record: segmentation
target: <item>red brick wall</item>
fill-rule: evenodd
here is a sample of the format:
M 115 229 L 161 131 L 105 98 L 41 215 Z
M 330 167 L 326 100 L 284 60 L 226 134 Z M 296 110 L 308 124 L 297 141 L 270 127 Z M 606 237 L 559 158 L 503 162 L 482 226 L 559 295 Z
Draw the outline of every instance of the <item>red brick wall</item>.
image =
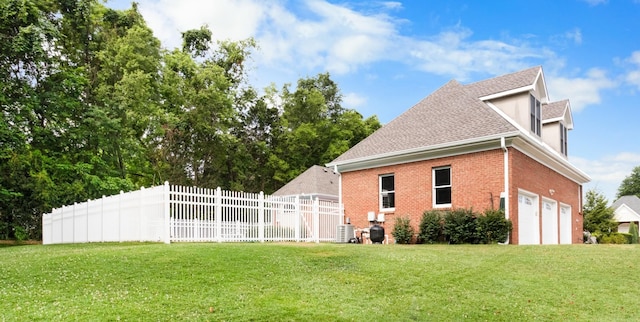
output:
M 385 233 L 392 239 L 391 233 L 396 216 L 408 216 L 417 230 L 423 211 L 432 209 L 432 171 L 433 167 L 450 166 L 452 179 L 452 207 L 456 209 L 463 208 L 481 212 L 487 209 L 499 208 L 500 192 L 504 189 L 503 174 L 503 150 L 498 149 L 458 156 L 342 173 L 343 199 L 345 214 L 358 229 L 368 227 L 367 214 L 370 210 L 379 214 L 379 175 L 393 173 L 395 177 L 395 212 L 385 212 Z M 509 148 L 510 180 L 510 210 L 514 228 L 510 241 L 517 244 L 517 205 L 518 187 L 572 206 L 573 220 L 579 219 L 579 230 L 574 230 L 573 243 L 580 242 L 582 237 L 582 217 L 578 215 L 578 205 L 579 185 L 569 180 L 516 150 Z M 555 196 L 549 196 L 549 189 L 555 189 Z
M 583 218 L 581 214 L 580 201 L 582 192 L 580 185 L 574 182 L 554 171 L 517 150 L 510 148 L 509 162 L 511 170 L 510 173 L 510 216 L 514 226 L 511 238 L 511 242 L 518 243 L 518 233 L 517 229 L 518 217 L 518 211 L 517 207 L 518 199 L 518 190 L 519 188 L 538 195 L 538 214 L 542 213 L 541 203 L 542 198 L 549 198 L 565 204 L 571 206 L 572 215 L 572 243 L 582 243 L 583 233 L 582 229 L 583 225 Z M 558 212 L 561 206 L 558 203 Z M 553 195 L 551 195 L 551 190 L 553 190 Z M 542 221 L 540 225 L 542 230 Z
M 343 201 L 345 208 L 345 214 L 357 228 L 368 227 L 367 215 L 368 211 L 380 212 L 379 205 L 379 175 L 393 173 L 395 177 L 395 211 L 392 213 L 386 212 L 385 232 L 390 238 L 394 220 L 397 216 L 409 216 L 413 225 L 417 228 L 424 211 L 432 209 L 432 167 L 451 166 L 452 188 L 452 208 L 472 208 L 477 211 L 483 211 L 493 206 L 496 210 L 499 206 L 500 191 L 503 191 L 503 152 L 499 149 L 488 151 L 438 159 L 350 172 L 342 173 Z

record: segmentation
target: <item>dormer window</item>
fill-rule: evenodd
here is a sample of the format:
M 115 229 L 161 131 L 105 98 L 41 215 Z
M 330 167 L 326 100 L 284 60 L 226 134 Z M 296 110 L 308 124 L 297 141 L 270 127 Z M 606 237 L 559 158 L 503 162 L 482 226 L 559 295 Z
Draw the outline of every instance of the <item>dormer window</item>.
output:
M 568 131 L 564 124 L 560 123 L 560 143 L 561 153 L 566 156 L 567 156 L 568 152 L 567 148 L 568 148 L 567 140 L 568 138 Z
M 541 136 L 541 104 L 539 100 L 534 96 L 530 94 L 530 98 L 531 104 L 530 102 L 531 125 L 531 132 L 535 133 L 537 136 Z

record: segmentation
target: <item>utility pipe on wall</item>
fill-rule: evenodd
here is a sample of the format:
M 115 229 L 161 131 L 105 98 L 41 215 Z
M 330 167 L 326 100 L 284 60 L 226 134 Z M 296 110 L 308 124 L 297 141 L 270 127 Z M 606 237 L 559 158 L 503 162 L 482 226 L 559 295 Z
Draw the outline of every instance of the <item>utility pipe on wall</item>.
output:
M 509 217 L 509 166 L 508 161 L 509 155 L 508 150 L 506 146 L 505 137 L 501 137 L 500 141 L 503 152 L 503 163 L 504 167 L 503 171 L 504 175 L 504 205 L 505 217 L 508 221 Z M 508 236 L 504 244 L 509 244 L 509 236 Z

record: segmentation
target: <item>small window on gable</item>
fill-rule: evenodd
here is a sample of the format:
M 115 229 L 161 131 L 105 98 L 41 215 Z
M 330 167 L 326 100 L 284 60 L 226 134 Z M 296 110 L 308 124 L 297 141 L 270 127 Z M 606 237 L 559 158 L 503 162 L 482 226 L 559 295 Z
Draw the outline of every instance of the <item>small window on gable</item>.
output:
M 530 94 L 530 103 L 531 125 L 531 132 L 535 133 L 537 136 L 541 136 L 541 104 L 539 100 L 534 96 Z
M 437 208 L 438 207 L 451 207 L 451 167 L 441 167 L 433 169 L 433 206 Z
M 380 210 L 390 211 L 394 210 L 395 206 L 395 183 L 394 174 L 388 174 L 379 176 L 380 198 Z
M 560 143 L 561 153 L 566 156 L 568 155 L 568 146 L 567 142 L 568 136 L 568 131 L 566 127 L 561 123 L 560 124 Z

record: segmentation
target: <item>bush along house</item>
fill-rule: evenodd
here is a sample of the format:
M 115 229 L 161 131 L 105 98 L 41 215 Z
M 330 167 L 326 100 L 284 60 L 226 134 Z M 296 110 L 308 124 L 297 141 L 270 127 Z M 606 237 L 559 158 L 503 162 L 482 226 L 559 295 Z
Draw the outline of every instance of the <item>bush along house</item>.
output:
M 538 66 L 517 72 L 465 85 L 452 80 L 337 158 L 326 165 L 340 174 L 340 196 L 346 216 L 356 228 L 367 228 L 369 224 L 367 216 L 371 212 L 384 215 L 386 232 L 392 231 L 396 217 L 410 218 L 413 226 L 417 229 L 423 213 L 428 210 L 472 209 L 479 212 L 504 206 L 505 217 L 511 220 L 513 229 L 507 242 L 514 244 L 561 244 L 582 243 L 583 234 L 582 199 L 582 187 L 591 178 L 568 161 L 568 131 L 574 127 L 569 100 L 550 102 L 542 68 Z

